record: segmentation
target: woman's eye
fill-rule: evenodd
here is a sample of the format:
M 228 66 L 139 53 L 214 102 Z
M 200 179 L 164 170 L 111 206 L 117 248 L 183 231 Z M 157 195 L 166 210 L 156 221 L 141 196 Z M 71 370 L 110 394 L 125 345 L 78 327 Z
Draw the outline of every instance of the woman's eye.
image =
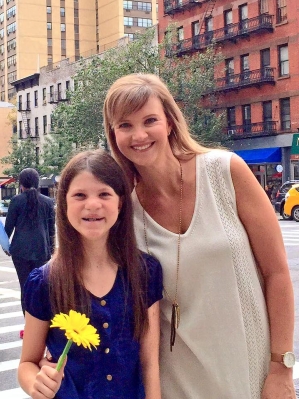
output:
M 110 196 L 110 193 L 108 192 L 103 192 L 99 195 L 102 197 L 105 197 Z
M 119 128 L 125 129 L 130 127 L 129 123 L 121 123 L 120 125 L 119 123 Z
M 146 119 L 145 123 L 147 124 L 151 124 L 157 121 L 157 119 L 153 117 L 151 118 Z

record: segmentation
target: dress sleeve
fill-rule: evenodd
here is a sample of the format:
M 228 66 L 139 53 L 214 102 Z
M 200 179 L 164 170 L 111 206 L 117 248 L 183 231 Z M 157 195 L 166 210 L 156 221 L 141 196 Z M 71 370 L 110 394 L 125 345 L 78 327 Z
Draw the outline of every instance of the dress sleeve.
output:
M 153 257 L 147 254 L 143 253 L 142 256 L 144 262 L 146 266 L 146 273 L 147 291 L 146 295 L 147 299 L 147 304 L 148 308 L 154 304 L 157 301 L 161 300 L 163 297 L 163 280 L 162 269 L 161 265 L 159 261 Z
M 24 302 L 25 310 L 30 314 L 38 319 L 45 321 L 49 321 L 53 316 L 51 310 L 49 292 L 49 288 L 47 279 L 48 271 L 48 264 L 39 268 L 33 270 L 30 274 L 25 284 L 24 289 Z

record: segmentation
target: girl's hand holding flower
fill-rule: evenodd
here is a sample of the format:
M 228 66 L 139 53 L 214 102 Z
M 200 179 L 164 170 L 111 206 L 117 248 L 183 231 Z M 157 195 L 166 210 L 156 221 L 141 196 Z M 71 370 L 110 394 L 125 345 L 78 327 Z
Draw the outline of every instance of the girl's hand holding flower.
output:
M 59 372 L 54 368 L 50 366 L 44 365 L 41 369 L 37 375 L 33 386 L 33 390 L 31 394 L 32 399 L 50 399 L 54 398 L 60 387 L 64 374 L 64 370 L 66 363 L 66 358 Z

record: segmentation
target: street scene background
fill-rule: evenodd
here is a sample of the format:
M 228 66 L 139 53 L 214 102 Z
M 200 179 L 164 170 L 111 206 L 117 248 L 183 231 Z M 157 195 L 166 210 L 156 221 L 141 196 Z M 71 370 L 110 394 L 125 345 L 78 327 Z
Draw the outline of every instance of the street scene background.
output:
M 21 350 L 22 341 L 19 337 L 19 331 L 24 328 L 23 319 L 20 303 L 20 291 L 17 276 L 11 258 L 7 257 L 4 252 L 0 248 L 0 399 L 24 399 L 28 397 L 18 385 L 16 374 Z M 299 397 L 299 222 L 279 220 L 280 225 L 288 258 L 290 271 L 294 287 L 296 312 L 295 323 L 295 334 L 294 349 L 297 360 L 293 375 L 298 399 Z M 4 222 L 5 218 L 0 218 Z

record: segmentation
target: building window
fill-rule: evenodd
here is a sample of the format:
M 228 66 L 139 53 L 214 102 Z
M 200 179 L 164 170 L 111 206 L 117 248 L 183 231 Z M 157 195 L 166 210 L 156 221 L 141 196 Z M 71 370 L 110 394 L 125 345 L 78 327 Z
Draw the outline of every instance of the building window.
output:
M 16 48 L 16 39 L 11 39 L 13 40 L 9 40 L 7 43 L 7 51 L 9 52 L 11 50 Z
M 74 32 L 75 34 L 79 34 L 79 26 L 80 25 L 76 24 L 74 26 Z
M 152 10 L 152 6 L 151 3 L 143 2 L 139 2 L 138 0 L 137 5 L 137 9 L 142 11 L 149 12 Z
M 80 48 L 80 44 L 79 40 L 75 40 L 75 50 L 79 50 Z
M 66 82 L 66 89 L 67 91 L 70 90 L 70 81 L 66 81 L 65 84 Z
M 236 125 L 235 107 L 230 107 L 228 108 L 227 109 L 227 125 L 229 129 L 234 126 Z M 233 132 L 229 132 L 228 130 L 228 134 L 230 135 L 235 133 Z
M 16 64 L 16 55 L 14 55 L 12 56 L 7 58 L 7 65 L 9 69 L 11 66 L 15 66 Z
M 77 18 L 79 17 L 79 11 L 76 7 L 74 10 L 74 17 Z
M 39 121 L 37 116 L 35 119 L 35 136 L 39 136 Z
M 268 1 L 270 0 L 260 0 L 260 14 L 268 13 L 269 12 L 269 8 Z
M 248 8 L 247 4 L 242 4 L 244 5 L 239 6 L 239 21 L 240 29 L 243 30 L 248 28 Z
M 288 45 L 278 46 L 279 58 L 279 76 L 285 76 L 289 74 L 289 60 L 288 49 Z
M 226 59 L 225 62 L 226 82 L 229 84 L 234 82 L 234 59 L 232 58 L 228 59 Z
M 192 37 L 199 35 L 199 21 L 195 21 L 194 22 L 193 21 L 191 25 L 192 33 Z
M 129 10 L 133 9 L 133 1 L 128 1 L 124 0 L 123 3 L 123 8 L 127 10 Z
M 262 103 L 263 109 L 263 125 L 264 131 L 271 131 L 273 130 L 272 121 L 272 101 L 267 101 Z
M 250 132 L 251 130 L 251 105 L 249 104 L 242 106 L 242 111 L 243 127 L 243 131 L 246 132 Z
M 1 13 L 0 16 L 0 23 L 3 24 L 4 20 L 4 13 Z
M 43 134 L 46 135 L 47 133 L 47 115 L 44 115 L 43 118 Z
M 43 88 L 42 91 L 42 95 L 43 105 L 46 105 L 47 101 L 46 96 L 46 88 Z
M 47 14 L 51 14 L 52 13 L 52 9 L 51 6 L 47 6 Z
M 54 87 L 52 84 L 50 87 L 50 101 L 54 101 Z
M 12 6 L 14 7 L 9 8 L 6 13 L 7 17 L 7 19 L 11 19 L 10 18 L 15 16 L 16 14 L 16 6 Z
M 147 27 L 152 26 L 152 21 L 151 19 L 143 18 L 138 18 L 137 25 L 140 27 Z
M 4 54 L 4 44 L 1 44 L 0 47 L 0 54 Z
M 61 39 L 61 49 L 66 50 L 66 39 Z
M 280 110 L 281 126 L 281 130 L 287 130 L 291 128 L 290 106 L 290 98 L 282 98 L 284 99 L 280 99 Z
M 37 107 L 38 105 L 38 92 L 36 89 L 34 92 L 34 106 Z
M 133 26 L 133 18 L 131 17 L 124 17 L 124 26 Z
M 7 35 L 8 35 L 16 31 L 16 22 L 13 23 L 8 25 L 7 28 Z
M 183 27 L 179 27 L 177 30 L 177 37 L 178 41 L 183 41 L 184 39 L 184 31 Z
M 61 32 L 65 32 L 66 30 L 66 26 L 63 22 L 62 24 L 61 22 L 60 27 Z
M 249 58 L 249 54 L 244 54 L 246 55 L 241 55 L 240 60 L 241 79 L 242 81 L 246 80 L 250 78 Z
M 65 8 L 61 7 L 60 10 L 60 15 L 61 17 L 65 17 Z
M 47 42 L 48 47 L 52 47 L 52 38 L 49 38 L 48 37 Z
M 277 0 L 277 23 L 279 23 L 283 22 L 287 20 L 287 0 Z
M 52 30 L 52 23 L 51 22 L 47 22 L 47 30 Z
M 232 28 L 231 28 L 233 21 L 233 17 L 232 10 L 226 10 L 224 13 L 224 22 L 225 34 L 229 34 L 231 32 Z
M 8 82 L 9 84 L 16 80 L 17 80 L 17 72 L 15 71 L 8 73 L 7 79 L 8 77 Z
M 132 33 L 125 33 L 124 36 L 128 37 L 129 41 L 133 41 L 134 39 L 134 34 Z

